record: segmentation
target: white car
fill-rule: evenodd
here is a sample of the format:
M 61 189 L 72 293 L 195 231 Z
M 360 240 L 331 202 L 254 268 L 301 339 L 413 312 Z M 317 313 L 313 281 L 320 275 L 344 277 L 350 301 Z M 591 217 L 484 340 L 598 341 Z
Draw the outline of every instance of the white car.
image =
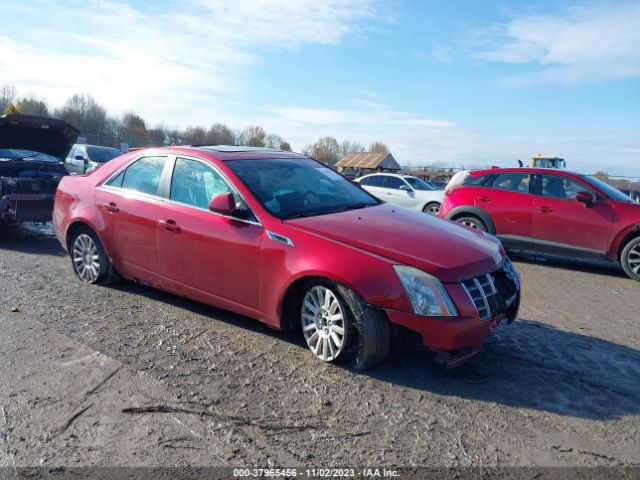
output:
M 429 214 L 438 215 L 442 203 L 444 198 L 444 190 L 437 190 L 432 186 L 415 176 L 386 173 L 377 173 L 375 174 L 367 175 L 354 180 L 360 183 L 363 188 L 376 197 L 386 202 L 395 204 L 412 209 L 419 210 Z

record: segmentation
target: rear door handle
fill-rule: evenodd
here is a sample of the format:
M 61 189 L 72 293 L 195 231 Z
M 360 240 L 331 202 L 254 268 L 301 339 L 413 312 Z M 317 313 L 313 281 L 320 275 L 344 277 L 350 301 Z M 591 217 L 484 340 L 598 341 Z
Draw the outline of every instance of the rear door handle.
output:
M 554 211 L 550 208 L 551 207 L 545 206 L 538 209 L 538 210 L 543 213 L 550 213 Z
M 110 202 L 108 203 L 103 205 L 103 208 L 109 213 L 117 213 L 119 212 L 119 208 L 117 206 L 114 202 Z
M 491 198 L 487 196 L 483 196 L 479 197 L 479 200 L 483 202 L 487 202 L 491 201 Z
M 170 219 L 166 220 L 160 220 L 159 223 L 165 230 L 175 233 L 180 233 L 181 229 L 177 225 L 175 221 Z

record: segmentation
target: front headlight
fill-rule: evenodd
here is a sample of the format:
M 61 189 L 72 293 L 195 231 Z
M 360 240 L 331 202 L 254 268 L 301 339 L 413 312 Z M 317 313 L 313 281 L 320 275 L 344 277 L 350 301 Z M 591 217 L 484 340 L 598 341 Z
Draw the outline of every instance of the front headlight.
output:
M 413 308 L 415 314 L 423 316 L 457 316 L 458 313 L 450 297 L 438 279 L 433 276 L 413 267 L 398 265 L 394 265 L 394 269 L 402 284 Z

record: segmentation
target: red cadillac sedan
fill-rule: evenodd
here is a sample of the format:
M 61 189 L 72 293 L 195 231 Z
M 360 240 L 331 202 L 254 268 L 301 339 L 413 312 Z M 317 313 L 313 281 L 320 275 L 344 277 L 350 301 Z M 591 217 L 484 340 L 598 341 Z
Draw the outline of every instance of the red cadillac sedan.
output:
M 501 322 L 516 319 L 520 298 L 519 278 L 498 240 L 490 235 L 400 207 L 385 204 L 324 165 L 302 155 L 275 150 L 246 147 L 194 146 L 142 150 L 125 155 L 86 175 L 64 177 L 57 191 L 54 212 L 55 234 L 69 253 L 74 271 L 83 282 L 107 285 L 121 277 L 258 319 L 273 328 L 283 330 L 299 329 L 312 353 L 327 363 L 345 357 L 355 368 L 367 368 L 387 356 L 391 337 L 404 328 L 420 334 L 424 345 L 438 353 L 436 359 L 452 366 L 477 353 L 486 336 Z

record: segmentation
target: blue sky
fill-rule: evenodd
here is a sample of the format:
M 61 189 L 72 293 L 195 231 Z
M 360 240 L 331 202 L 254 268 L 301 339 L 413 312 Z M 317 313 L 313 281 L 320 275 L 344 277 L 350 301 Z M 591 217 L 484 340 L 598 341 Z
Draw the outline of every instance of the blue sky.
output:
M 236 129 L 257 123 L 289 140 L 298 151 L 324 134 L 368 144 L 374 141 L 386 142 L 401 164 L 443 163 L 469 166 L 510 165 L 537 153 L 565 156 L 571 168 L 591 173 L 601 168 L 613 174 L 640 175 L 640 2 L 509 1 L 331 0 L 193 0 L 149 2 L 137 0 L 25 0 L 0 3 L 0 82 L 15 85 L 21 94 L 34 93 L 59 106 L 72 92 L 90 93 L 114 115 L 133 109 L 153 123 L 161 120 L 170 125 L 225 123 Z

